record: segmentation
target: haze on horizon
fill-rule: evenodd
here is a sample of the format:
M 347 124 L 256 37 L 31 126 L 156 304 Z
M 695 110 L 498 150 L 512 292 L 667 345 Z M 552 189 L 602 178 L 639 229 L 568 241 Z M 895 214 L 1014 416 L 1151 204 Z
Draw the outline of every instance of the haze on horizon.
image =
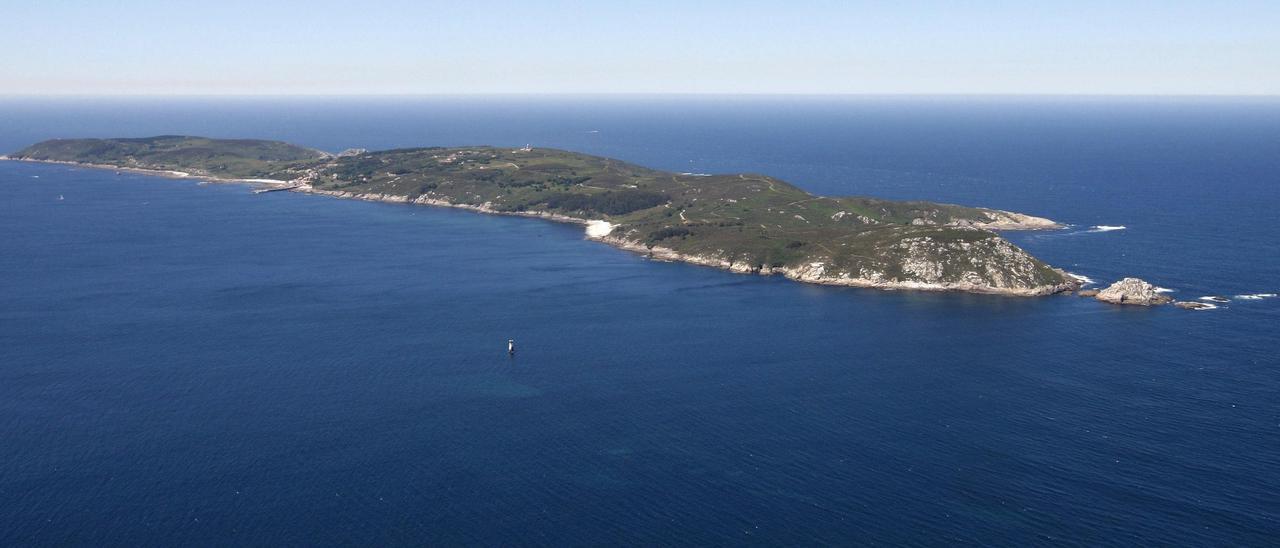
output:
M 7 6 L 0 21 L 0 95 L 233 95 L 642 93 L 1280 95 L 1280 1 L 1087 1 L 1055 4 L 1001 1 L 892 3 L 806 0 L 790 2 L 713 1 L 690 3 L 661 0 L 643 5 L 598 2 L 484 0 L 472 2 L 314 2 L 305 7 L 275 0 L 210 2 L 126 0 L 96 3 L 56 0 Z

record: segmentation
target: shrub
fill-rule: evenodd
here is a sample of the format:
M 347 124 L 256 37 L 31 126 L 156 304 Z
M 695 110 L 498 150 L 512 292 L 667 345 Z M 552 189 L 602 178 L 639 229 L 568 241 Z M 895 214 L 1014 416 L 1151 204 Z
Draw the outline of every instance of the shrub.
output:
M 620 215 L 653 207 L 665 203 L 668 199 L 665 194 L 650 191 L 634 190 L 624 190 L 620 191 L 608 191 L 596 194 L 572 193 L 563 192 L 552 194 L 546 197 L 544 201 L 549 208 L 567 211 L 581 211 L 601 213 L 611 215 Z
M 656 242 L 671 238 L 678 237 L 683 238 L 693 233 L 689 229 L 682 227 L 666 227 L 650 233 L 648 238 L 650 242 Z

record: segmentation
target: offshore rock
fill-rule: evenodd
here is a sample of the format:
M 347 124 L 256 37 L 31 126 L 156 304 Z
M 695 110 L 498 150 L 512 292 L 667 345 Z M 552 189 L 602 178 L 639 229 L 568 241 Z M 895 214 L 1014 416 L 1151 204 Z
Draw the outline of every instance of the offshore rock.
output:
M 1136 278 L 1124 278 L 1098 293 L 1095 298 L 1101 301 L 1116 304 L 1149 306 L 1170 303 L 1172 299 L 1157 292 L 1155 286 L 1143 280 Z

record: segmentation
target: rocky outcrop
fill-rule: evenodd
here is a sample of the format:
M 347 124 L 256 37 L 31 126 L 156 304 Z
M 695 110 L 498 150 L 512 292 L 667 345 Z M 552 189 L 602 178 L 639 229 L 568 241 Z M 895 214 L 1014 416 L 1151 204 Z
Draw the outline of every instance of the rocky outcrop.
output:
M 683 262 L 719 268 L 740 274 L 780 275 L 795 281 L 817 284 L 897 290 L 958 291 L 1016 296 L 1039 296 L 1077 289 L 1080 284 L 1060 271 L 1043 272 L 1046 267 L 1017 247 L 1000 238 L 988 238 L 973 242 L 943 242 L 926 238 L 912 239 L 886 251 L 874 263 L 855 268 L 833 264 L 829 258 L 818 257 L 804 263 L 781 266 L 766 266 L 750 260 L 736 259 L 723 253 L 690 253 L 629 238 L 616 232 L 597 239 L 621 248 L 643 254 L 654 260 Z M 965 251 L 964 260 L 956 259 L 955 251 Z
M 987 237 L 985 232 L 963 230 L 937 233 L 932 235 L 908 237 L 890 246 L 857 268 L 857 277 L 912 286 L 927 286 L 968 291 L 1034 295 L 1049 294 L 1078 288 L 1079 282 L 1061 272 L 1051 269 L 1005 239 L 998 237 Z
M 1047 230 L 1063 228 L 1063 225 L 1050 219 L 1001 210 L 983 209 L 983 214 L 987 217 L 987 221 L 955 221 L 950 224 L 954 226 L 968 226 L 990 230 Z
M 1216 305 L 1202 302 L 1186 301 L 1178 301 L 1172 303 L 1175 307 L 1192 310 L 1210 310 L 1218 308 Z
M 1143 280 L 1136 278 L 1125 278 L 1100 291 L 1095 298 L 1101 301 L 1115 304 L 1148 306 L 1165 304 L 1171 302 L 1171 298 L 1157 292 L 1155 286 Z

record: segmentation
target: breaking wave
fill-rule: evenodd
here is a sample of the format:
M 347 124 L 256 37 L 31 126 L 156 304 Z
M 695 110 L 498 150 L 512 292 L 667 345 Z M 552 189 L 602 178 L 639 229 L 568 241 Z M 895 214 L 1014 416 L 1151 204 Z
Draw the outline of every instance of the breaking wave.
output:
M 1067 272 L 1067 275 L 1077 280 L 1083 285 L 1095 285 L 1096 281 L 1086 276 L 1073 273 Z
M 1273 298 L 1277 296 L 1277 294 L 1271 293 L 1260 293 L 1258 294 L 1244 294 L 1234 296 L 1238 299 L 1249 300 L 1260 300 L 1268 298 Z

